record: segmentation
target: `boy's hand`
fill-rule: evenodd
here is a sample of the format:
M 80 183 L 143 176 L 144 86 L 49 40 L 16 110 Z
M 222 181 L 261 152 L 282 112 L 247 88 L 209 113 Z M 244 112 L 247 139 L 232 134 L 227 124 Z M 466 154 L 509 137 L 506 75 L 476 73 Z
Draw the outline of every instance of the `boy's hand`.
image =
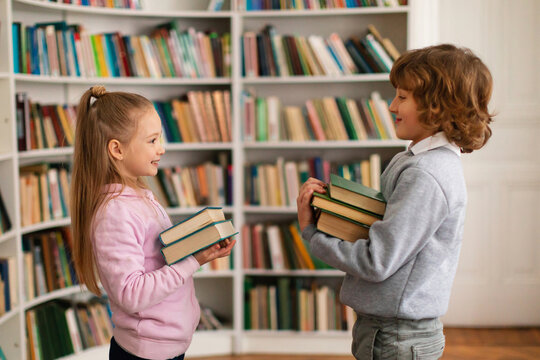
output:
M 313 194 L 313 192 L 323 193 L 322 194 L 326 193 L 326 184 L 319 180 L 311 177 L 301 186 L 297 200 L 298 220 L 301 232 L 309 225 L 314 223 L 315 221 L 313 208 L 310 205 Z
M 221 257 L 225 257 L 229 255 L 237 240 L 231 240 L 230 238 L 221 241 L 197 252 L 193 255 L 198 262 L 201 266 L 206 263 Z

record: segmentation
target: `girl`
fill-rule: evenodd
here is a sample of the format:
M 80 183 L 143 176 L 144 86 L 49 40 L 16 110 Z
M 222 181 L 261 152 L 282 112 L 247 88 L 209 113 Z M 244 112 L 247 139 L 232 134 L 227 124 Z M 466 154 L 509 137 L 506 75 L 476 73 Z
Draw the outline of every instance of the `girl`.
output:
M 484 146 L 491 135 L 488 105 L 492 89 L 492 80 L 489 70 L 470 50 L 458 48 L 452 45 L 440 45 L 407 52 L 398 59 L 391 70 L 390 79 L 397 92 L 389 110 L 396 116 L 395 125 L 398 138 L 412 141 L 407 151 L 401 152 L 394 157 L 381 176 L 381 190 L 388 202 L 384 218 L 371 226 L 367 239 L 359 239 L 353 243 L 328 236 L 316 230 L 310 202 L 314 191 L 324 193 L 326 184 L 312 178 L 303 185 L 297 198 L 298 216 L 303 237 L 310 242 L 313 253 L 329 264 L 346 272 L 340 296 L 343 303 L 353 308 L 358 316 L 353 329 L 352 353 L 358 359 L 437 359 L 442 356 L 445 341 L 439 317 L 446 313 L 452 284 L 457 266 L 464 225 L 466 201 L 466 189 L 459 153 L 469 153 Z
M 151 102 L 139 95 L 122 92 L 106 92 L 103 86 L 94 86 L 82 95 L 78 109 L 71 193 L 73 235 L 75 243 L 73 251 L 74 261 L 79 279 L 95 294 L 99 295 L 98 278 L 109 297 L 114 327 L 109 355 L 109 359 L 183 359 L 199 320 L 199 306 L 195 295 L 192 275 L 202 264 L 230 254 L 235 241 L 224 241 L 170 266 L 166 266 L 160 251 L 159 233 L 172 225 L 168 216 L 142 181 L 141 176 L 155 176 L 161 156 L 166 152 L 160 142 L 161 132 L 161 121 Z

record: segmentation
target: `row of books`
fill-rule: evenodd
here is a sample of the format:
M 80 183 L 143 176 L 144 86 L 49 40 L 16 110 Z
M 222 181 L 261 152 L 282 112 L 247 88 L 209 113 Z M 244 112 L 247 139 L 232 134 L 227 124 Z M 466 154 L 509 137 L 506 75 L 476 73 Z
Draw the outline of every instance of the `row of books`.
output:
M 93 300 L 86 303 L 77 303 L 73 305 L 70 301 L 56 300 L 38 306 L 26 311 L 25 319 L 28 342 L 27 341 L 29 358 L 33 360 L 51 360 L 77 352 L 98 345 L 108 345 L 112 336 L 112 324 L 110 318 L 110 311 L 106 303 L 102 300 Z
M 17 275 L 18 272 L 17 267 L 16 257 L 12 256 L 3 257 L 3 255 L 0 259 L 0 316 L 14 308 L 18 304 Z
M 84 6 L 99 7 L 111 8 L 140 10 L 142 7 L 141 0 L 60 0 L 64 4 L 68 4 Z M 48 2 L 55 2 L 53 3 L 61 2 L 58 0 L 41 0 Z
M 379 154 L 373 153 L 369 158 L 360 161 L 347 164 L 339 164 L 317 157 L 299 161 L 287 160 L 279 156 L 274 164 L 266 163 L 249 164 L 245 166 L 244 179 L 245 203 L 249 205 L 270 206 L 295 206 L 300 187 L 310 176 L 328 182 L 331 173 L 344 174 L 349 177 L 353 177 L 367 186 L 380 187 L 381 161 Z
M 172 143 L 215 142 L 230 142 L 232 138 L 231 101 L 230 90 L 216 90 L 214 91 L 189 91 L 184 96 L 174 99 L 169 102 L 154 101 L 154 105 L 161 118 L 166 141 Z
M 251 141 L 363 140 L 368 139 L 393 139 L 397 138 L 393 124 L 393 117 L 388 108 L 388 101 L 382 99 L 379 93 L 375 91 L 370 97 L 357 100 L 341 97 L 334 98 L 308 99 L 303 107 L 291 106 L 282 106 L 280 99 L 274 95 L 263 99 L 248 92 L 243 92 L 241 100 L 242 114 L 244 121 L 244 140 Z M 172 143 L 215 142 L 231 142 L 231 118 L 230 91 L 189 91 L 185 96 L 169 101 L 154 101 L 154 105 L 162 121 L 166 142 Z M 25 92 L 16 93 L 17 125 L 18 147 L 19 151 L 69 146 L 73 146 L 77 110 L 75 105 L 45 104 L 31 101 Z
M 26 92 L 21 92 L 16 94 L 16 111 L 18 150 L 23 151 L 58 147 L 73 146 L 75 134 L 75 129 L 77 109 L 75 105 L 47 104 L 42 104 L 30 100 Z
M 377 190 L 334 174 L 332 174 L 325 194 L 318 193 L 314 193 L 311 204 L 314 208 L 318 209 L 318 217 L 316 223 L 317 229 L 330 235 L 348 241 L 353 242 L 359 239 L 365 239 L 369 237 L 369 228 L 377 221 L 382 220 L 386 209 L 386 200 L 381 192 Z
M 190 91 L 185 95 L 167 102 L 163 101 L 154 101 L 154 106 L 162 121 L 166 143 L 182 142 L 186 143 L 197 142 L 231 142 L 231 136 L 232 122 L 231 118 L 230 91 Z M 18 150 L 21 151 L 50 148 L 69 146 L 73 146 L 74 141 L 77 109 L 76 105 L 42 104 L 30 100 L 26 92 L 16 93 L 16 113 L 18 144 Z
M 23 237 L 24 285 L 24 293 L 27 301 L 28 301 L 52 291 L 73 286 L 78 284 L 78 280 L 72 262 L 72 241 L 71 232 L 69 227 L 64 227 L 51 230 L 29 234 Z
M 278 35 L 273 25 L 268 25 L 258 34 L 252 31 L 245 32 L 241 39 L 243 60 L 243 75 L 247 77 L 270 76 L 325 76 L 348 75 L 362 73 L 389 73 L 394 62 L 400 54 L 390 39 L 382 37 L 374 25 L 369 24 L 366 36 L 353 36 L 343 41 L 337 33 L 332 33 L 326 39 L 319 35 L 300 36 L 288 35 Z
M 355 320 L 354 312 L 339 302 L 339 287 L 331 284 L 319 284 L 315 279 L 282 277 L 276 278 L 261 278 L 247 277 L 244 283 L 244 326 L 246 330 L 287 330 L 310 331 L 351 330 Z
M 362 7 L 393 7 L 403 5 L 407 5 L 407 0 L 238 0 L 238 7 L 243 10 L 249 11 L 266 10 L 307 10 L 330 9 L 357 8 Z
M 183 166 L 177 165 L 171 168 L 159 168 L 157 176 L 146 178 L 148 184 L 159 202 L 165 207 L 192 207 L 210 205 L 231 205 L 232 201 L 232 166 L 227 168 L 210 162 L 206 162 L 202 164 L 193 166 Z
M 27 226 L 46 221 L 65 218 L 69 216 L 69 195 L 70 173 L 64 164 L 38 164 L 20 167 L 20 185 L 21 219 L 22 226 Z
M 0 192 L 0 235 L 3 234 L 8 231 L 11 230 L 12 226 L 11 220 L 1 191 Z
M 33 26 L 27 26 L 19 22 L 13 22 L 14 72 L 38 75 L 83 77 L 150 77 L 154 78 L 171 77 L 197 78 L 204 77 L 230 77 L 231 54 L 230 47 L 230 33 L 220 34 L 214 31 L 203 32 L 191 27 L 182 31 L 178 22 L 171 22 L 157 26 L 149 35 L 122 35 L 118 32 L 108 33 L 89 34 L 82 25 L 69 25 L 63 21 L 58 22 L 37 23 Z
M 182 260 L 198 251 L 223 240 L 228 239 L 237 234 L 235 229 L 231 220 L 226 220 L 222 207 L 206 207 L 186 218 L 160 233 L 159 238 L 162 245 L 161 251 L 166 263 L 170 265 Z
M 397 139 L 393 116 L 389 110 L 389 101 L 383 99 L 378 92 L 372 92 L 371 97 L 357 100 L 344 97 L 325 97 L 321 99 L 308 99 L 303 106 L 284 106 L 276 95 L 263 98 L 254 96 L 248 92 L 244 91 L 241 98 L 242 117 L 244 121 L 244 141 L 313 141 L 340 140 Z
M 289 224 L 265 224 L 261 223 L 253 224 L 247 224 L 242 227 L 241 234 L 243 254 L 242 264 L 244 269 L 254 269 L 291 270 L 302 269 L 309 270 L 330 269 L 331 267 L 312 255 L 310 251 L 309 244 L 305 243 L 300 233 L 297 221 Z

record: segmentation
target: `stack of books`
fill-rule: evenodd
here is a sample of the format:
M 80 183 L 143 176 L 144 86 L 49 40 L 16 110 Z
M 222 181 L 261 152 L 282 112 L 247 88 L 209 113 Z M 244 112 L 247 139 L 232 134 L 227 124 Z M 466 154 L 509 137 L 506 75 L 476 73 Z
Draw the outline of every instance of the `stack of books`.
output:
M 226 220 L 223 211 L 221 207 L 207 207 L 160 233 L 159 240 L 164 246 L 161 250 L 163 256 L 167 264 L 170 265 L 182 260 L 198 251 L 237 234 L 231 220 Z
M 346 179 L 335 174 L 331 174 L 326 194 L 314 193 L 311 205 L 319 210 L 316 225 L 317 229 L 332 236 L 348 241 L 353 242 L 360 238 L 365 239 L 368 237 L 369 228 L 374 222 L 382 219 L 386 208 L 386 202 L 382 193 L 376 190 Z

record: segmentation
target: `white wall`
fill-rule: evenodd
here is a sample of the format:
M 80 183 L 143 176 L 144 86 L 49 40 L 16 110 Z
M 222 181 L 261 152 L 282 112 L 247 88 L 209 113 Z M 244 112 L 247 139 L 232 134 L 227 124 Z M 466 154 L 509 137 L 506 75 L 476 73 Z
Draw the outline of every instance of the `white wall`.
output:
M 540 54 L 540 0 L 438 0 L 439 42 L 449 42 L 468 47 L 481 57 L 491 70 L 495 84 L 491 111 L 496 113 L 492 138 L 484 149 L 463 157 L 469 196 L 469 203 L 461 259 L 448 313 L 444 320 L 447 325 L 540 325 L 540 159 L 540 73 L 538 69 Z

